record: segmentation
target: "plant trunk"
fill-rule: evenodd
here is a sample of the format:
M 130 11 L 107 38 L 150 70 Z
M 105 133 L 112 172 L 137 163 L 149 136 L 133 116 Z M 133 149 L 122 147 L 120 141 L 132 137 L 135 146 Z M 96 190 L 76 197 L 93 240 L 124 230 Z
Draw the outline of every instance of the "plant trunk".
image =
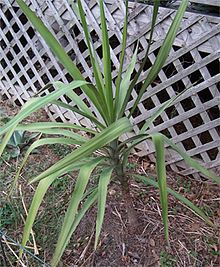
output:
M 117 174 L 119 182 L 120 180 L 122 190 L 122 194 L 125 205 L 126 210 L 127 212 L 128 226 L 129 232 L 133 233 L 136 232 L 136 231 L 138 227 L 138 221 L 136 212 L 133 204 L 133 200 L 130 191 L 130 187 L 128 178 L 122 170 L 121 165 Z

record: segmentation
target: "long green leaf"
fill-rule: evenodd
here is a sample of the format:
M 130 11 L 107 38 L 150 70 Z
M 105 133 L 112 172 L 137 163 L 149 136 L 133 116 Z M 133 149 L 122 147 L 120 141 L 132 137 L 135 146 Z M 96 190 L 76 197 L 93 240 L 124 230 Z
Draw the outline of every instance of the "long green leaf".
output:
M 22 245 L 24 248 L 29 238 L 31 230 L 37 214 L 38 210 L 47 191 L 49 187 L 53 182 L 55 179 L 64 174 L 78 169 L 82 166 L 82 163 L 77 162 L 77 163 L 71 165 L 61 171 L 54 173 L 46 178 L 40 181 L 35 192 L 28 214 L 25 224 L 22 240 Z M 22 253 L 22 251 L 21 250 L 20 253 L 20 257 Z
M 82 116 L 89 119 L 90 120 L 95 124 L 97 128 L 102 129 L 106 128 L 105 127 L 93 114 L 91 115 L 88 114 L 84 112 L 79 109 L 68 104 L 62 102 L 58 100 L 56 101 L 51 102 L 51 103 L 69 110 Z
M 117 112 L 117 116 L 120 114 L 118 114 L 121 109 L 126 96 L 126 94 L 128 90 L 132 73 L 133 73 L 137 59 L 138 45 L 137 46 L 133 55 L 130 63 L 127 69 L 121 82 L 119 95 L 118 96 L 118 102 L 116 107 L 115 107 Z
M 80 222 L 83 217 L 88 210 L 94 203 L 97 199 L 98 195 L 97 190 L 94 190 L 87 198 L 85 202 L 80 210 L 76 215 L 75 219 L 71 226 L 68 234 L 66 237 L 66 239 L 61 249 L 55 251 L 53 258 L 51 262 L 51 266 L 54 267 L 58 264 L 66 247 L 68 244 L 72 235 L 76 229 Z
M 115 108 L 114 106 L 115 118 L 116 118 L 119 109 L 120 112 L 120 108 L 121 104 L 117 103 L 119 102 L 119 96 L 121 84 L 123 67 L 125 55 L 126 45 L 127 39 L 127 35 L 128 17 L 128 0 L 126 0 L 125 3 L 125 16 L 123 28 L 122 39 L 122 47 L 120 57 L 120 62 L 117 79 L 116 80 L 116 84 L 115 101 Z
M 105 90 L 105 95 L 106 99 L 107 107 L 109 111 L 109 115 L 111 116 L 111 123 L 113 120 L 113 115 L 114 111 L 113 106 L 113 101 L 112 82 L 112 75 L 111 64 L 110 47 L 108 33 L 107 27 L 105 14 L 103 0 L 99 0 L 100 6 L 100 14 L 101 20 L 102 40 L 102 46 L 103 60 L 104 70 Z
M 93 134 L 96 134 L 97 132 L 91 129 L 77 125 L 69 123 L 57 122 L 38 122 L 34 123 L 24 124 L 19 124 L 16 128 L 16 130 L 29 131 L 40 130 L 47 129 L 64 128 L 72 129 L 81 131 Z
M 129 87 L 125 98 L 120 112 L 119 115 L 119 119 L 124 114 L 126 107 L 130 98 L 131 93 L 139 78 L 141 74 L 148 59 L 148 56 L 150 48 L 152 41 L 154 30 L 156 23 L 158 12 L 159 8 L 160 0 L 155 0 L 154 3 L 153 14 L 153 18 L 152 18 L 150 34 L 148 45 L 144 58 L 138 70 Z
M 212 223 L 212 222 L 205 214 L 200 208 L 195 205 L 190 201 L 186 198 L 180 194 L 173 190 L 168 187 L 167 189 L 168 193 L 169 193 L 179 200 L 181 202 L 191 209 L 195 214 L 203 219 L 206 223 L 215 228 L 217 227 Z M 156 188 L 159 188 L 159 184 L 155 181 L 152 179 L 139 175 L 134 175 L 134 178 L 144 183 L 145 184 L 153 186 Z
M 170 27 L 165 39 L 161 47 L 154 63 L 143 84 L 132 108 L 130 112 L 129 117 L 132 115 L 138 104 L 145 91 L 148 87 L 154 80 L 155 79 L 162 68 L 169 54 L 173 44 L 176 35 L 183 17 L 183 16 L 188 5 L 188 0 L 184 1 L 183 0 Z
M 73 78 L 75 80 L 85 80 L 79 70 L 65 51 L 53 35 L 31 9 L 27 6 L 23 0 L 16 0 L 21 9 L 33 25 L 38 31 L 41 35 L 47 44 L 53 52 L 58 58 L 60 62 L 67 70 Z M 89 98 L 91 101 L 95 106 L 102 116 L 104 113 L 102 110 L 103 108 L 100 103 L 100 99 L 99 94 L 95 87 L 93 85 L 89 84 L 84 84 L 81 88 Z
M 64 245 L 65 244 L 70 232 L 76 216 L 77 214 L 79 205 L 82 199 L 89 180 L 91 174 L 97 165 L 103 161 L 103 158 L 96 158 L 82 167 L 80 170 L 75 186 L 69 205 L 65 215 L 64 220 L 61 231 L 60 232 L 54 255 L 52 262 L 52 266 L 56 266 L 57 259 L 60 255 Z
M 67 85 L 62 83 L 63 82 L 57 82 L 51 83 L 51 86 L 54 86 L 57 90 L 45 96 L 33 98 L 29 99 L 22 107 L 19 113 L 3 126 L 1 127 L 0 131 L 0 135 L 4 134 L 6 132 L 11 129 L 11 127 L 17 126 L 19 122 L 20 122 L 34 112 L 55 100 L 61 96 L 62 95 L 66 93 L 70 90 L 74 89 L 83 85 L 87 83 L 88 82 L 82 81 L 74 81 Z
M 188 165 L 192 167 L 202 173 L 206 176 L 208 177 L 219 185 L 220 185 L 220 177 L 218 177 L 212 172 L 203 167 L 203 166 L 189 156 L 181 149 L 170 140 L 170 139 L 163 135 L 161 135 L 164 140 L 165 144 L 166 143 L 180 155 Z
M 160 134 L 154 134 L 152 137 L 156 151 L 156 169 L 160 193 L 160 199 L 162 211 L 162 215 L 164 227 L 165 235 L 166 240 L 169 241 L 168 224 L 168 206 L 167 189 L 166 174 L 165 159 L 165 155 L 163 139 Z
M 90 36 L 85 14 L 80 0 L 78 0 L 78 6 L 80 17 L 82 24 L 86 40 L 89 51 L 91 61 L 95 79 L 97 88 L 98 88 L 100 95 L 102 99 L 102 106 L 107 109 L 106 110 L 105 115 L 106 113 L 106 121 L 111 122 L 109 121 L 110 119 L 109 114 L 108 112 L 106 100 L 104 94 L 104 86 L 102 74 L 100 69 L 99 64 L 97 60 L 96 54 L 91 40 L 91 36 Z
M 122 134 L 131 130 L 132 128 L 131 124 L 127 118 L 121 118 L 121 119 L 112 124 L 83 145 L 55 164 L 38 176 L 30 182 L 34 182 L 44 178 L 49 175 L 56 171 L 60 170 L 66 166 L 78 160 L 91 154 L 98 149 L 102 148 L 105 145 L 109 143 L 117 138 Z
M 98 207 L 96 223 L 96 229 L 95 242 L 94 246 L 96 250 L 97 247 L 99 238 L 103 222 L 104 218 L 105 208 L 107 196 L 108 188 L 108 184 L 109 184 L 113 169 L 113 167 L 109 167 L 109 168 L 104 169 L 101 174 L 99 179 L 98 192 Z
M 9 195 L 10 196 L 16 185 L 20 174 L 23 168 L 27 161 L 29 156 L 33 151 L 35 149 L 41 146 L 47 145 L 58 144 L 72 145 L 76 144 L 76 141 L 70 138 L 46 138 L 35 141 L 31 146 L 30 146 L 26 152 L 22 162 L 15 176 L 10 190 Z

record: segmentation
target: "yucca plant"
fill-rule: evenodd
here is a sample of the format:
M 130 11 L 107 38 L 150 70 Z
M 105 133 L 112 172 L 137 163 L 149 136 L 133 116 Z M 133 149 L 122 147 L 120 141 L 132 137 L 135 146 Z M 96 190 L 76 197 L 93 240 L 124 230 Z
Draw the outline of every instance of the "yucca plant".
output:
M 171 99 L 164 104 L 157 111 L 143 126 L 139 134 L 122 142 L 120 138 L 123 134 L 130 132 L 133 126 L 129 120 L 148 87 L 155 79 L 166 61 L 183 17 L 188 1 L 182 1 L 153 66 L 148 73 L 132 108 L 127 117 L 125 114 L 126 108 L 131 94 L 142 72 L 148 56 L 159 7 L 160 0 L 154 0 L 154 5 L 150 38 L 145 57 L 137 73 L 131 79 L 137 58 L 138 45 L 135 51 L 129 66 L 124 73 L 123 68 L 126 46 L 128 18 L 128 1 L 125 1 L 126 13 L 124 22 L 122 47 L 117 78 L 114 85 L 112 79 L 110 48 L 103 0 L 99 0 L 102 38 L 102 44 L 103 62 L 100 68 L 91 38 L 83 8 L 83 1 L 78 0 L 77 4 L 72 3 L 73 8 L 83 27 L 95 80 L 94 84 L 86 82 L 79 70 L 52 34 L 31 9 L 21 0 L 16 0 L 21 9 L 39 32 L 58 59 L 72 76 L 74 81 L 68 84 L 57 81 L 49 84 L 41 90 L 41 94 L 53 86 L 53 91 L 42 96 L 35 97 L 27 101 L 19 113 L 0 129 L 0 134 L 4 136 L 0 149 L 1 154 L 15 130 L 34 132 L 45 134 L 50 137 L 38 139 L 30 146 L 16 175 L 14 185 L 16 185 L 19 175 L 31 152 L 37 147 L 54 144 L 77 145 L 73 151 L 37 176 L 32 178 L 29 183 L 39 182 L 30 207 L 24 228 L 22 246 L 26 245 L 39 208 L 46 193 L 51 184 L 59 177 L 78 169 L 78 176 L 75 182 L 75 186 L 66 212 L 53 257 L 50 266 L 57 266 L 66 247 L 73 233 L 89 208 L 96 204 L 97 208 L 96 230 L 94 248 L 97 248 L 103 221 L 108 190 L 108 186 L 112 179 L 119 181 L 128 206 L 128 215 L 130 224 L 135 223 L 134 217 L 132 213 L 132 202 L 129 192 L 129 179 L 135 179 L 151 185 L 160 190 L 160 197 L 165 233 L 165 237 L 168 241 L 168 210 L 167 193 L 171 194 L 188 206 L 209 224 L 213 225 L 203 212 L 191 202 L 171 189 L 167 188 L 164 145 L 165 143 L 179 153 L 186 162 L 220 185 L 218 178 L 200 165 L 181 150 L 166 137 L 160 133 L 148 134 L 147 131 L 150 125 L 176 98 Z M 157 181 L 138 175 L 131 176 L 125 172 L 129 155 L 134 147 L 147 139 L 152 139 L 155 146 L 156 158 Z M 68 123 L 52 122 L 40 122 L 28 124 L 22 124 L 22 120 L 34 112 L 48 104 L 55 104 L 79 114 L 90 120 L 96 129 L 91 129 Z M 74 91 L 78 86 L 84 92 L 96 111 L 97 116 L 90 110 L 86 104 Z M 88 188 L 88 183 L 92 173 L 99 166 L 101 170 L 97 184 L 94 188 Z M 58 99 L 63 95 L 67 95 L 72 101 L 73 105 L 63 103 Z M 89 139 L 79 134 L 79 130 L 88 133 L 93 137 Z

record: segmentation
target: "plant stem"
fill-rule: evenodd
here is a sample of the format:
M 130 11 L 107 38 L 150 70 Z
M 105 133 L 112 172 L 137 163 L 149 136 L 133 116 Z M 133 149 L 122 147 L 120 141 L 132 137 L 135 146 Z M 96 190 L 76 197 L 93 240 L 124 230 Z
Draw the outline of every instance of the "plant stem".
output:
M 127 213 L 128 224 L 128 228 L 131 233 L 135 233 L 136 229 L 137 229 L 138 225 L 137 215 L 133 204 L 133 201 L 130 190 L 129 180 L 128 176 L 124 173 L 123 168 L 121 164 L 119 164 L 116 172 L 117 177 L 121 184 L 121 186 L 122 194 L 125 205 L 125 206 Z

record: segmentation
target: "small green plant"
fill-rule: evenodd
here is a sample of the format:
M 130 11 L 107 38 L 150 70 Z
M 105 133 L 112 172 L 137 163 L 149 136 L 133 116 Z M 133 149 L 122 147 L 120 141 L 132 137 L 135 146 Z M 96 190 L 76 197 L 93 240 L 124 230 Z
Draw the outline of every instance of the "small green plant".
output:
M 77 145 L 77 148 L 72 150 L 60 160 L 37 176 L 32 178 L 29 183 L 38 183 L 27 217 L 23 233 L 22 246 L 26 245 L 40 206 L 49 187 L 61 176 L 78 171 L 74 189 L 67 209 L 59 235 L 55 251 L 50 266 L 57 266 L 73 233 L 88 210 L 97 203 L 96 229 L 94 248 L 97 248 L 105 212 L 105 205 L 107 200 L 108 186 L 113 179 L 120 183 L 126 205 L 129 224 L 136 224 L 129 186 L 130 180 L 134 179 L 159 189 L 165 233 L 165 237 L 168 242 L 168 208 L 167 193 L 171 194 L 188 206 L 209 224 L 213 225 L 209 218 L 197 207 L 191 202 L 176 192 L 167 187 L 166 180 L 165 151 L 164 147 L 165 143 L 177 152 L 190 166 L 195 168 L 214 181 L 219 184 L 219 180 L 215 175 L 204 168 L 175 145 L 166 137 L 159 133 L 148 134 L 147 130 L 151 124 L 178 96 L 166 101 L 145 123 L 139 133 L 133 137 L 121 142 L 121 136 L 132 131 L 133 126 L 130 119 L 146 90 L 155 79 L 166 61 L 183 17 L 188 1 L 182 1 L 170 28 L 153 65 L 146 77 L 131 110 L 125 115 L 127 104 L 147 61 L 159 7 L 160 1 L 155 0 L 149 44 L 143 61 L 137 73 L 132 77 L 137 59 L 138 44 L 127 70 L 123 74 L 123 68 L 127 36 L 128 14 L 128 1 L 126 1 L 126 12 L 124 22 L 122 48 L 116 82 L 112 78 L 112 71 L 109 40 L 105 15 L 103 0 L 99 0 L 103 59 L 101 68 L 94 49 L 82 4 L 83 1 L 78 0 L 77 4 L 72 2 L 72 7 L 83 27 L 85 39 L 87 44 L 95 80 L 94 84 L 86 82 L 79 70 L 55 38 L 31 9 L 21 0 L 17 0 L 18 5 L 39 32 L 55 55 L 74 79 L 72 83 L 52 82 L 39 92 L 43 94 L 46 89 L 53 88 L 52 92 L 28 100 L 19 113 L 1 128 L 0 135 L 4 135 L 0 149 L 0 155 L 15 131 L 28 131 L 32 133 L 41 133 L 48 136 L 35 141 L 28 149 L 15 177 L 15 185 L 23 167 L 32 151 L 40 146 L 47 145 L 61 144 L 67 146 Z M 156 163 L 157 181 L 140 175 L 135 175 L 126 171 L 128 166 L 128 158 L 134 147 L 147 139 L 151 139 L 154 144 L 157 158 Z M 91 129 L 69 123 L 51 122 L 41 122 L 26 124 L 21 122 L 32 113 L 48 104 L 54 104 L 79 114 L 90 120 L 97 128 Z M 94 113 L 89 109 L 86 103 L 73 91 L 80 87 L 90 101 L 93 108 Z M 89 181 L 92 174 L 97 167 L 99 171 L 96 184 L 92 189 L 88 187 Z M 72 104 L 65 104 L 58 99 L 65 94 L 72 100 Z M 79 131 L 85 132 L 90 138 L 80 135 Z
M 172 267 L 176 266 L 176 261 L 175 257 L 174 257 L 166 252 L 161 252 L 160 255 L 160 266 L 163 267 Z

